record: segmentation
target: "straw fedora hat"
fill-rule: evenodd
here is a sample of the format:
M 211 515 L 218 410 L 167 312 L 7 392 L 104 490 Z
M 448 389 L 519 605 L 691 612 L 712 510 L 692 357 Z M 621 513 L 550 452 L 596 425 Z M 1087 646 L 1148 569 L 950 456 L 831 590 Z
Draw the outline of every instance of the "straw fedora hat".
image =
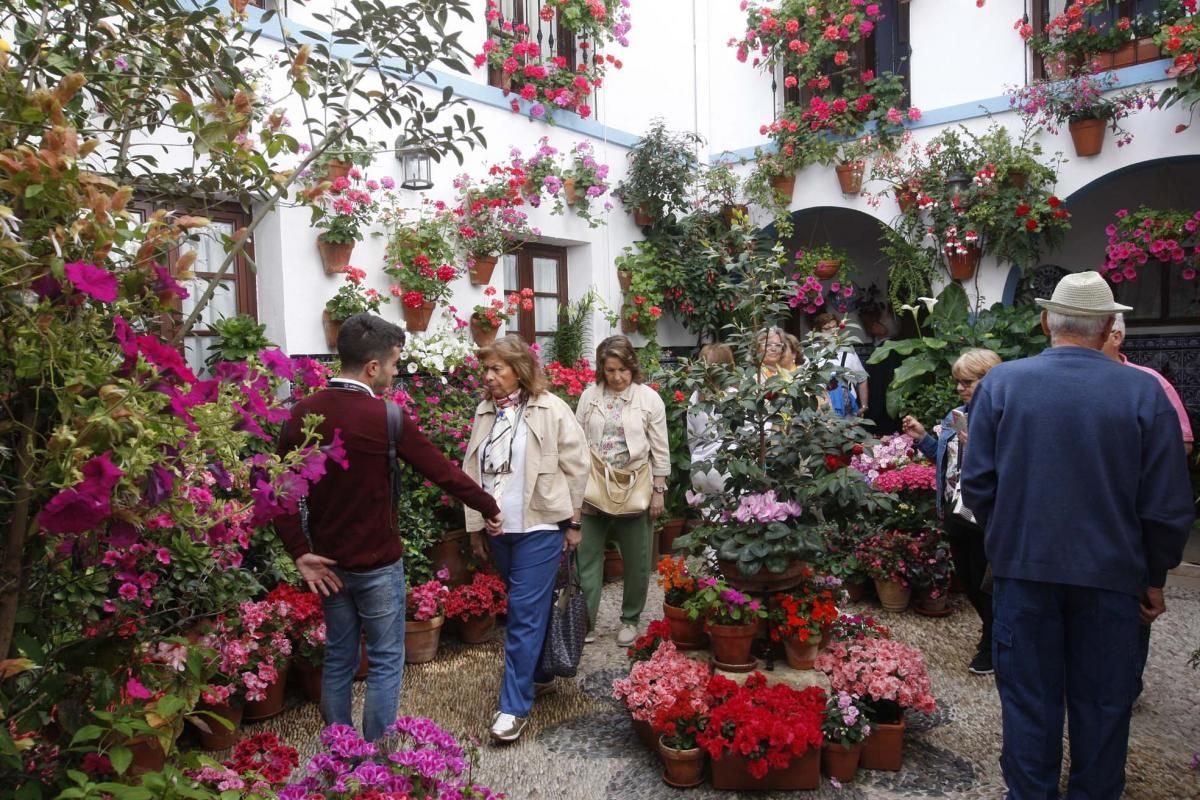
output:
M 1059 281 L 1050 299 L 1036 298 L 1037 305 L 1046 310 L 1070 316 L 1107 316 L 1122 312 L 1133 311 L 1132 307 L 1115 303 L 1112 291 L 1108 283 L 1097 271 L 1085 271 L 1066 275 Z

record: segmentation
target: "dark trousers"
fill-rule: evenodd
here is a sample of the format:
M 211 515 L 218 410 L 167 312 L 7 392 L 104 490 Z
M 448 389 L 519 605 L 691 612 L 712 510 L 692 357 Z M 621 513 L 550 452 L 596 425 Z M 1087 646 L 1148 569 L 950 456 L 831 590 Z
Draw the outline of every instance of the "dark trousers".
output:
M 1066 706 L 1072 755 L 1067 800 L 1117 800 L 1123 793 L 1131 707 L 1134 698 L 1139 630 L 1138 597 L 1100 589 L 996 577 L 994 583 L 993 659 L 1003 718 L 1002 768 L 1011 800 L 1046 800 L 1057 798 L 1062 756 L 1062 728 Z
M 1152 628 L 1151 625 L 1144 624 L 1140 625 L 1137 655 L 1137 672 L 1135 700 L 1140 696 L 1144 688 L 1143 674 L 1147 662 Z
M 981 589 L 988 563 L 984 547 L 984 532 L 980 527 L 948 512 L 943 524 L 943 530 L 949 542 L 955 572 L 964 584 L 967 597 L 982 622 L 980 649 L 990 651 L 992 646 L 993 611 L 991 594 Z

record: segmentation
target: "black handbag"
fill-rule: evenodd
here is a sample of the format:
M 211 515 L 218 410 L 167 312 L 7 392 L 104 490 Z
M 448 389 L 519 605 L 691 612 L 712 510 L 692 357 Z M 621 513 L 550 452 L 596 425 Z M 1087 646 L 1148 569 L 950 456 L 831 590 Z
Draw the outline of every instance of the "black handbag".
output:
M 586 601 L 581 587 L 575 553 L 572 551 L 566 561 L 566 582 L 556 592 L 547 630 L 540 658 L 538 671 L 544 675 L 569 678 L 575 676 L 580 662 L 588 626 L 588 614 Z

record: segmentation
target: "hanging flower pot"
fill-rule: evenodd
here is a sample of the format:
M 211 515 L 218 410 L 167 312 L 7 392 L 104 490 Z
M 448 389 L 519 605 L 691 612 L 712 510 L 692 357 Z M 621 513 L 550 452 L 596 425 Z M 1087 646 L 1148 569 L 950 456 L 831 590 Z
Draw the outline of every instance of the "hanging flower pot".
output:
M 877 579 L 874 582 L 882 606 L 885 610 L 898 613 L 903 611 L 908 607 L 911 596 L 911 588 L 904 585 L 898 581 L 885 581 Z
M 348 176 L 353 166 L 352 162 L 336 159 L 332 159 L 327 164 L 327 177 L 331 182 Z
M 531 196 L 539 193 L 540 188 L 533 176 L 527 176 L 522 186 L 523 193 L 527 196 Z
M 661 736 L 658 741 L 658 752 L 663 764 L 662 778 L 667 785 L 677 788 L 689 788 L 697 786 L 702 783 L 706 752 L 698 747 L 682 750 L 667 746 Z
M 474 285 L 484 285 L 489 283 L 497 263 L 497 257 L 493 255 L 479 255 L 473 257 L 472 262 L 469 267 L 469 272 L 470 282 Z
M 264 699 L 252 701 L 247 700 L 245 707 L 243 718 L 248 721 L 264 720 L 275 716 L 283 711 L 288 665 L 286 661 L 282 666 L 277 666 L 277 675 L 276 680 L 266 687 Z
M 567 206 L 574 206 L 577 200 L 576 187 L 576 182 L 574 178 L 564 178 L 563 185 L 565 200 Z
M 1133 65 L 1137 59 L 1137 45 L 1135 41 L 1131 40 L 1121 45 L 1113 54 L 1112 68 L 1121 68 Z
M 321 688 L 323 677 L 323 665 L 310 665 L 306 660 L 296 658 L 293 662 L 293 674 L 299 683 L 304 695 L 310 702 L 319 703 L 321 698 Z
M 629 318 L 632 312 L 631 306 L 623 306 L 621 314 L 621 329 L 623 334 L 631 334 L 638 332 L 638 320 Z
M 1098 155 L 1102 150 L 1108 121 L 1097 119 L 1085 119 L 1087 120 L 1070 121 L 1068 126 L 1077 157 L 1086 157 Z
M 349 265 L 356 242 L 338 243 L 325 242 L 323 238 L 318 237 L 318 247 L 324 269 L 326 275 L 338 275 Z
M 793 756 L 787 768 L 770 767 L 762 778 L 756 778 L 749 773 L 749 759 L 726 751 L 712 762 L 711 784 L 714 789 L 725 790 L 769 790 L 780 791 L 813 790 L 820 788 L 820 748 L 811 747 L 800 757 Z
M 240 739 L 239 727 L 242 721 L 244 709 L 240 702 L 235 704 L 228 703 L 216 705 L 201 704 L 197 710 L 208 712 L 228 721 L 232 727 L 228 728 L 208 715 L 199 717 L 209 729 L 208 733 L 197 726 L 201 743 L 201 749 L 210 751 L 217 750 L 223 750 L 233 747 Z
M 757 660 L 750 654 L 757 628 L 757 621 L 749 624 L 733 625 L 726 625 L 711 623 L 707 626 L 711 640 L 713 654 L 712 659 L 714 664 L 721 669 L 732 672 L 748 672 L 755 668 Z
M 733 226 L 736 214 L 744 217 L 748 216 L 749 210 L 749 206 L 742 204 L 735 204 L 733 205 L 727 205 L 722 207 L 721 214 L 727 225 Z
M 472 314 L 469 321 L 470 330 L 474 343 L 479 347 L 487 347 L 493 344 L 497 336 L 498 329 L 477 314 Z
M 1019 190 L 1023 190 L 1027 187 L 1028 179 L 1028 174 L 1020 170 L 1009 170 L 1007 174 L 1007 180 L 1010 185 Z
M 861 160 L 838 164 L 835 168 L 839 183 L 843 194 L 854 195 L 861 193 L 865 166 L 865 162 Z
M 664 615 L 669 625 L 671 639 L 678 650 L 692 650 L 701 649 L 706 646 L 707 640 L 702 620 L 693 620 L 684 609 L 668 605 L 664 601 L 663 606 Z
M 900 209 L 901 213 L 905 213 L 916 204 L 917 196 L 916 192 L 908 188 L 897 188 L 894 193 L 895 198 Z
M 630 290 L 632 278 L 632 271 L 625 269 L 618 269 L 617 272 L 618 281 L 620 290 L 624 293 Z
M 342 322 L 333 320 L 329 311 L 324 310 L 322 316 L 323 327 L 327 346 L 331 349 L 336 349 L 338 336 Z
M 822 753 L 822 770 L 829 777 L 844 783 L 852 781 L 857 774 L 864 745 L 860 742 L 852 746 L 847 747 L 839 743 L 825 743 Z
M 444 622 L 444 617 L 440 615 L 432 619 L 419 621 L 413 620 L 406 620 L 405 645 L 405 662 L 409 664 L 427 663 L 436 657 L 441 632 Z
M 836 276 L 841 266 L 841 262 L 836 260 L 823 260 L 816 263 L 814 271 L 815 277 L 821 280 L 829 280 Z
M 769 181 L 771 186 L 785 203 L 790 203 L 793 196 L 796 181 L 796 177 L 793 172 L 792 174 L 770 176 Z
M 786 659 L 789 666 L 798 670 L 812 670 L 818 653 L 821 639 L 817 637 L 811 637 L 807 642 L 801 642 L 793 637 L 785 637 L 783 641 Z
M 415 308 L 405 303 L 401 305 L 403 313 L 406 329 L 411 332 L 422 332 L 427 329 L 433 312 L 436 307 L 435 303 L 427 302 Z
M 472 615 L 460 620 L 459 637 L 465 644 L 480 644 L 489 640 L 495 627 L 496 619 L 496 614 L 479 615 Z
M 894 724 L 880 723 L 872 720 L 870 733 L 865 741 L 860 761 L 860 768 L 887 771 L 899 771 L 902 765 L 903 749 L 903 738 L 905 723 L 902 717 L 900 722 Z
M 983 253 L 976 244 L 968 244 L 965 248 L 966 252 L 961 254 L 956 250 L 946 255 L 952 279 L 959 281 L 969 280 L 974 274 Z
M 633 214 L 635 225 L 642 227 L 651 226 L 656 220 L 645 206 L 640 205 L 634 208 Z
M 1144 37 L 1136 40 L 1135 45 L 1135 58 L 1137 63 L 1141 63 L 1156 60 L 1161 58 L 1161 50 L 1151 37 Z

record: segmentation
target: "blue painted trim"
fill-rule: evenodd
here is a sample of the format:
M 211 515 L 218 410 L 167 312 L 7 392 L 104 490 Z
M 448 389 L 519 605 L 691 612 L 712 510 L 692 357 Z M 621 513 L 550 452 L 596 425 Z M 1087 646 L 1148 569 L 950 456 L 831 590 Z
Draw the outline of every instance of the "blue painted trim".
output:
M 448 86 L 457 97 L 479 104 L 501 109 L 511 114 L 525 116 L 532 123 L 540 122 L 528 114 L 532 104 L 511 93 L 506 97 L 500 88 L 480 83 L 465 77 L 430 69 L 426 74 L 414 79 L 413 83 L 422 87 L 440 90 Z M 640 136 L 599 123 L 592 119 L 582 119 L 572 112 L 562 111 L 550 125 L 572 131 L 618 146 L 630 148 L 640 140 Z M 259 31 L 262 38 L 282 43 L 282 37 L 274 26 L 273 19 L 265 28 L 261 18 L 266 12 L 255 7 L 248 7 L 244 27 L 250 31 Z M 350 45 L 330 45 L 330 50 L 337 57 L 352 58 L 356 49 Z M 300 35 L 307 29 L 317 35 L 324 35 L 310 28 L 295 25 L 289 21 L 288 27 L 302 43 L 307 38 Z M 513 112 L 510 105 L 514 98 L 520 104 L 521 112 Z M 400 60 L 389 59 L 387 64 L 399 68 Z M 228 7 L 223 1 L 217 4 Z

